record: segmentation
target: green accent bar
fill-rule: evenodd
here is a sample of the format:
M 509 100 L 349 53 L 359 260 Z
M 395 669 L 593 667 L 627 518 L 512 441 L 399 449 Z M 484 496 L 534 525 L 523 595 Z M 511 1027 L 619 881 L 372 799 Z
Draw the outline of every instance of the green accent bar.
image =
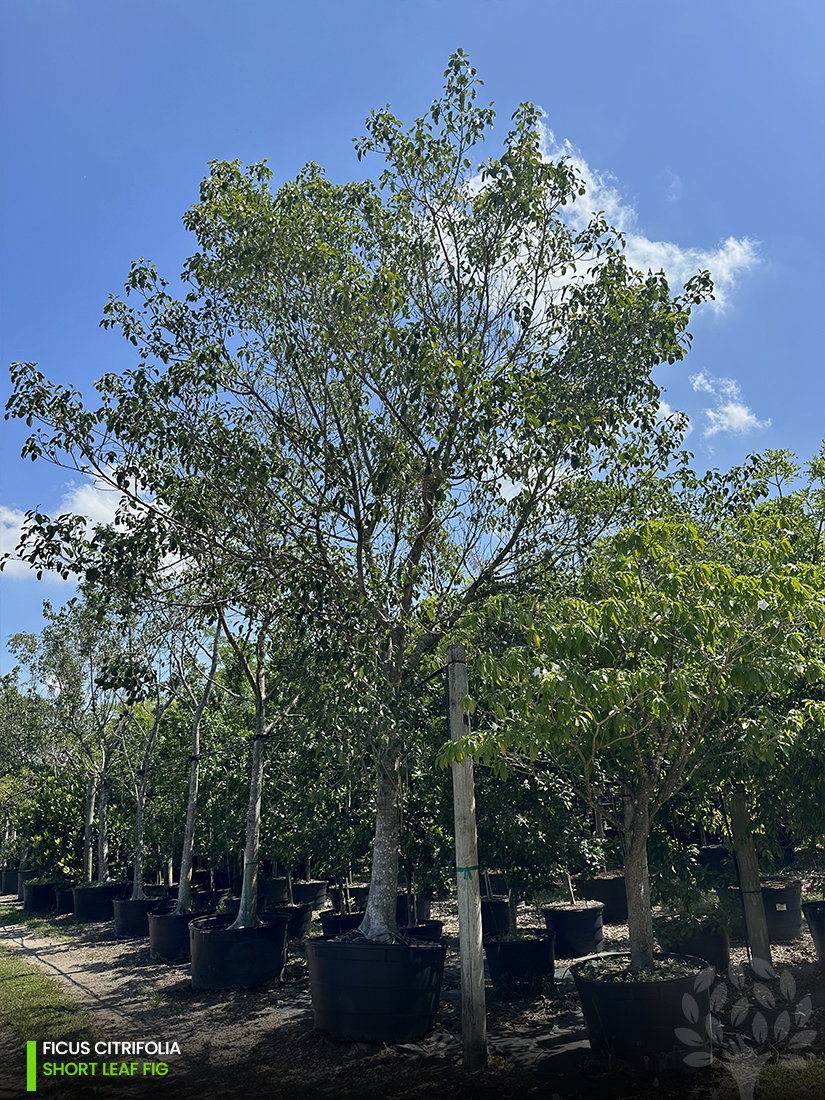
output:
M 27 1041 L 27 1091 L 31 1092 L 36 1091 L 37 1048 L 37 1043 L 34 1041 Z

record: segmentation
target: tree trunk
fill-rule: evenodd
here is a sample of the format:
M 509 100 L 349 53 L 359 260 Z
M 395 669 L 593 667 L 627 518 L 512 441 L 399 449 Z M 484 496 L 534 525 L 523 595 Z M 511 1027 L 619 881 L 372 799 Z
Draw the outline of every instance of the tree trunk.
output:
M 243 871 L 243 880 L 238 915 L 231 927 L 235 929 L 253 927 L 259 924 L 257 912 L 259 846 L 261 817 L 261 803 L 264 756 L 263 744 L 264 732 L 264 702 L 259 699 L 256 703 L 255 726 L 255 735 L 253 739 L 253 749 Z
M 189 913 L 191 906 L 191 881 L 199 781 L 200 737 L 200 724 L 214 681 L 218 660 L 221 628 L 219 623 L 215 631 L 210 668 L 207 681 L 193 716 L 191 738 L 190 773 L 187 812 L 179 878 L 179 892 L 175 913 L 180 915 Z
M 647 850 L 647 844 L 650 828 L 649 810 L 646 799 L 641 799 L 627 805 L 626 820 L 628 827 L 625 867 L 625 885 L 627 897 L 631 960 L 631 971 L 635 973 L 653 965 L 653 932 Z
M 744 785 L 738 784 L 734 790 L 731 821 L 738 872 L 748 940 L 752 958 L 760 959 L 770 965 L 772 961 L 766 916 L 762 897 L 758 866 L 751 830 Z
M 379 758 L 376 804 L 376 822 L 370 887 L 366 912 L 360 930 L 367 939 L 376 942 L 392 943 L 397 932 L 396 917 L 396 905 L 400 839 L 400 781 L 397 755 L 393 755 L 388 759 Z
M 83 881 L 90 884 L 93 879 L 93 846 L 92 839 L 96 786 L 94 774 L 90 773 L 87 778 L 87 786 L 85 802 L 84 827 Z
M 97 877 L 99 882 L 104 883 L 108 881 L 108 839 L 107 816 L 108 799 L 107 782 L 107 776 L 105 771 L 101 771 L 99 779 L 98 812 L 98 870 Z
M 148 782 L 148 749 L 144 756 L 143 767 L 139 773 L 139 780 L 136 800 L 133 859 L 133 888 L 130 900 L 145 900 L 143 870 L 144 813 L 146 793 Z

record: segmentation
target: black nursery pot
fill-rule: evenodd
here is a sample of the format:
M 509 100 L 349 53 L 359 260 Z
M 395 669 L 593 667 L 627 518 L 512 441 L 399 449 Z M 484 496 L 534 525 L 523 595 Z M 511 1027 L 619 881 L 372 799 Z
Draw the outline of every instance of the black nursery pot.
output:
M 555 907 L 545 908 L 541 910 L 548 932 L 555 932 L 555 955 L 560 958 L 578 958 L 600 952 L 603 946 L 603 919 L 604 903 L 596 902 L 584 908 L 573 908 Z
M 14 872 L 16 883 L 14 892 L 17 894 L 17 900 L 24 901 L 24 884 L 27 880 L 40 876 L 40 871 L 36 869 L 29 869 Z
M 763 881 L 761 885 L 763 903 L 765 911 L 770 943 L 781 943 L 793 941 L 799 936 L 802 925 L 801 894 L 802 885 L 800 880 L 790 880 L 779 879 Z
M 282 905 L 289 904 L 289 895 L 288 882 L 286 878 L 274 878 L 266 882 L 263 887 L 259 886 L 259 895 L 267 904 L 276 905 Z
M 482 937 L 504 934 L 510 931 L 510 907 L 508 899 L 494 898 L 481 898 L 481 907 Z
M 172 962 L 182 961 L 189 958 L 190 950 L 189 923 L 197 917 L 207 915 L 203 911 L 177 915 L 171 907 L 159 907 L 150 911 L 148 917 L 150 957 L 153 961 Z
M 293 902 L 297 904 L 310 904 L 313 910 L 320 910 L 325 904 L 327 893 L 327 881 L 293 882 L 292 887 Z
M 730 963 L 730 940 L 727 931 L 721 928 L 697 928 L 693 932 L 686 934 L 676 942 L 669 945 L 672 952 L 695 957 L 706 960 L 718 972 L 726 971 Z
M 114 914 L 113 903 L 116 898 L 121 898 L 130 891 L 128 885 L 120 883 L 106 883 L 89 886 L 73 888 L 74 912 L 78 921 L 99 922 L 113 920 Z
M 5 869 L 2 873 L 2 878 L 0 882 L 0 889 L 3 895 L 16 895 L 18 883 L 18 871 L 14 869 Z
M 491 979 L 497 991 L 524 995 L 535 994 L 541 991 L 545 984 L 552 984 L 554 976 L 554 953 L 553 949 L 554 933 L 539 938 L 516 940 L 487 940 L 484 944 Z
M 49 882 L 45 883 L 25 881 L 23 885 L 23 910 L 30 912 L 45 912 L 55 908 L 56 903 L 55 892 L 55 883 Z
M 148 920 L 149 912 L 160 905 L 162 900 L 160 897 L 135 900 L 129 899 L 115 899 L 113 903 L 115 935 L 122 938 L 134 938 L 149 936 L 149 925 Z
M 313 908 L 311 902 L 299 904 L 272 906 L 267 908 L 265 912 L 261 914 L 262 918 L 271 915 L 279 915 L 286 916 L 288 923 L 288 940 L 304 936 L 309 929 L 312 918 Z
M 431 1030 L 438 1009 L 446 949 L 444 945 L 425 943 L 410 945 L 363 942 L 349 943 L 331 940 L 309 939 L 306 945 L 316 1029 L 336 1040 L 397 1043 L 418 1041 Z
M 627 922 L 628 915 L 626 891 L 624 873 L 619 871 L 600 873 L 582 883 L 579 892 L 582 897 L 602 902 L 604 906 L 602 917 L 604 924 L 623 924 Z
M 733 871 L 733 859 L 731 850 L 722 845 L 709 845 L 698 848 L 698 860 L 701 867 L 715 875 L 725 875 Z
M 686 1070 L 685 1056 L 703 1053 L 710 1059 L 711 1043 L 705 1024 L 710 1012 L 710 986 L 712 979 L 704 960 L 687 956 L 656 954 L 655 959 L 677 957 L 695 965 L 697 973 L 661 981 L 603 981 L 585 977 L 582 972 L 585 962 L 573 963 L 571 969 L 587 1027 L 593 1055 L 604 1060 L 624 1063 L 636 1073 L 652 1076 Z M 676 1036 L 692 1029 L 698 1042 L 688 1047 Z M 699 1013 L 695 1022 L 686 1016 L 683 999 L 687 996 L 693 999 L 689 1007 Z M 598 957 L 609 958 L 608 953 Z
M 234 917 L 202 917 L 192 920 L 189 925 L 192 983 L 194 989 L 246 988 L 262 985 L 282 977 L 287 955 L 287 933 L 289 918 L 286 914 L 268 914 L 262 917 L 259 925 L 251 928 L 231 929 Z
M 806 902 L 801 907 L 808 925 L 814 944 L 819 962 L 825 964 L 825 901 Z
M 332 937 L 343 934 L 356 928 L 361 924 L 364 918 L 364 912 L 344 913 L 326 912 L 320 912 L 320 920 L 324 937 Z
M 443 929 L 443 921 L 429 919 L 421 921 L 417 924 L 403 927 L 398 930 L 409 938 L 416 940 L 421 940 L 431 942 L 437 942 L 441 940 Z
M 62 915 L 74 913 L 74 906 L 73 889 L 69 887 L 62 888 L 58 886 L 55 890 L 55 909 L 57 915 Z

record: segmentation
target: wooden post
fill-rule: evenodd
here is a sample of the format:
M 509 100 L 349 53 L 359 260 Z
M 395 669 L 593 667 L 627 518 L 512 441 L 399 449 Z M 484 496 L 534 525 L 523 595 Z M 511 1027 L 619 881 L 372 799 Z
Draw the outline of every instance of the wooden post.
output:
M 737 862 L 747 934 L 751 957 L 772 964 L 771 953 L 757 861 L 751 830 L 744 785 L 738 783 L 734 789 L 731 820 L 735 854 Z
M 487 1062 L 486 1019 L 480 892 L 473 769 L 472 757 L 466 757 L 462 763 L 452 765 L 455 823 L 456 863 L 459 921 L 463 1054 L 463 1066 L 466 1071 L 484 1070 Z M 469 694 L 465 651 L 463 645 L 451 645 L 448 650 L 448 693 L 450 734 L 454 741 L 469 733 L 469 716 L 461 707 L 461 701 Z

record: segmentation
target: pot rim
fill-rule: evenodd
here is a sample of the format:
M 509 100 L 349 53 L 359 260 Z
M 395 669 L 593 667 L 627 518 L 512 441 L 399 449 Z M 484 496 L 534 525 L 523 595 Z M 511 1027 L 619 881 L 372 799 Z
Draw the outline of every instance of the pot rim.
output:
M 667 978 L 643 981 L 633 981 L 613 982 L 603 981 L 598 978 L 583 975 L 579 972 L 579 968 L 588 962 L 602 960 L 613 957 L 623 957 L 630 958 L 630 951 L 613 951 L 592 954 L 578 959 L 569 965 L 569 970 L 574 975 L 574 980 L 588 982 L 594 985 L 609 985 L 613 987 L 656 986 L 666 985 L 670 982 L 683 981 L 688 978 L 695 979 L 696 975 L 683 975 Z M 707 970 L 713 970 L 716 975 L 716 967 L 697 956 L 687 955 L 677 952 L 654 952 L 654 960 L 674 959 L 687 960 L 696 964 L 697 975 Z
M 284 914 L 270 914 L 274 919 L 267 920 L 267 913 L 263 913 L 258 916 L 259 924 L 244 928 L 231 928 L 236 916 L 231 915 L 201 914 L 193 918 L 189 923 L 190 930 L 194 925 L 196 931 L 205 935 L 218 935 L 230 932 L 234 934 L 259 931 L 263 929 L 270 928 L 284 921 L 288 922 L 288 916 Z M 207 927 L 207 922 L 212 922 L 214 927 Z
M 541 907 L 542 915 L 545 911 L 554 912 L 586 912 L 593 909 L 604 909 L 606 903 L 593 899 L 584 899 L 583 901 L 574 903 L 565 902 L 567 903 L 560 902 Z
M 413 943 L 399 943 L 387 944 L 363 939 L 348 941 L 342 941 L 337 936 L 330 936 L 310 937 L 305 941 L 307 948 L 320 946 L 334 950 L 354 948 L 358 950 L 368 949 L 373 950 L 417 951 L 421 950 L 430 951 L 435 949 L 441 951 L 446 955 L 448 945 L 434 941 L 417 941 Z

